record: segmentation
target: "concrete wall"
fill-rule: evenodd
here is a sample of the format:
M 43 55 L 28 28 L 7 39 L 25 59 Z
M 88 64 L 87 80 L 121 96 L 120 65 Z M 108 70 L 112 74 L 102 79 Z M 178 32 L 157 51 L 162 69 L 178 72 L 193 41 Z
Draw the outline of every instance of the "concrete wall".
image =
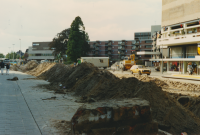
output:
M 187 21 L 194 20 L 198 18 L 200 18 L 200 0 L 162 0 L 162 27 L 165 26 L 171 25 Z

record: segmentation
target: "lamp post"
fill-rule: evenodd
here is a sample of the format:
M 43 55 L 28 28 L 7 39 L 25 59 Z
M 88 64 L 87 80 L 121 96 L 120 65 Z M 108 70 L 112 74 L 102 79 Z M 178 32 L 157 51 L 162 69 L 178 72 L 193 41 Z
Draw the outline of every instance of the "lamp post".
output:
M 162 75 L 163 73 L 163 43 L 162 45 Z
M 12 54 L 9 53 L 9 59 L 10 59 L 10 55 Z M 10 53 L 10 48 L 12 47 L 8 47 L 9 49 L 9 51 Z
M 21 39 L 19 39 L 20 41 L 20 60 L 21 58 Z
M 13 44 L 13 63 L 14 61 L 14 45 L 16 44 Z

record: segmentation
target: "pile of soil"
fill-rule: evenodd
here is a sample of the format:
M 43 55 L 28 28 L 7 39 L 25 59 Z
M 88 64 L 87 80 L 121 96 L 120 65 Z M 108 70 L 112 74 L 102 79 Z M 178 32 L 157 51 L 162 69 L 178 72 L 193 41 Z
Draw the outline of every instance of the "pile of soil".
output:
M 10 69 L 16 71 L 25 72 L 31 70 L 35 68 L 39 65 L 37 62 L 32 60 L 33 61 L 30 61 L 26 64 L 24 66 L 20 65 L 21 66 L 16 65 L 12 65 Z
M 20 67 L 21 66 L 16 65 L 12 65 L 10 68 L 10 70 L 17 71 L 22 71 Z
M 34 76 L 38 76 L 46 71 L 47 71 L 52 68 L 55 64 L 56 63 L 49 63 L 45 62 L 41 64 L 40 64 L 31 70 L 26 72 L 26 73 Z
M 175 134 L 180 134 L 183 130 L 190 134 L 196 134 L 200 133 L 200 119 L 195 116 L 192 112 L 180 104 L 177 100 L 173 98 L 166 92 L 162 90 L 162 86 L 167 86 L 167 84 L 165 83 L 158 82 L 158 80 L 146 77 L 138 77 L 139 79 L 134 77 L 126 78 L 118 78 L 107 70 L 100 70 L 92 64 L 83 63 L 74 68 L 69 67 L 66 69 L 60 65 L 56 65 L 49 70 L 42 74 L 40 76 L 51 82 L 50 86 L 59 82 L 69 90 L 75 92 L 75 95 L 81 96 L 83 100 L 88 101 L 88 99 L 94 99 L 94 101 L 106 100 L 111 99 L 118 99 L 135 98 L 135 97 L 144 99 L 150 102 L 152 113 L 153 119 L 159 123 L 159 129 Z
M 47 68 L 49 69 L 45 71 L 47 72 L 44 72 L 37 77 L 42 78 L 45 80 L 48 80 L 49 82 L 54 83 L 64 82 L 68 77 L 71 73 L 72 68 L 73 67 L 62 64 L 55 64 L 53 65 L 49 68 Z

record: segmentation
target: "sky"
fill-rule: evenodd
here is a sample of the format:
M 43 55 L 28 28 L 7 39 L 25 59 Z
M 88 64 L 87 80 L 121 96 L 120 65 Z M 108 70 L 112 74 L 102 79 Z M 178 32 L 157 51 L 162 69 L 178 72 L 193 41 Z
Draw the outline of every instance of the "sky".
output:
M 56 34 L 67 28 L 69 28 L 75 17 L 80 16 L 85 26 L 85 30 L 89 35 L 90 41 L 103 40 L 134 40 L 134 32 L 138 32 L 151 31 L 151 25 L 161 25 L 161 16 L 162 0 L 31 0 L 0 0 L 0 53 L 7 54 L 8 52 L 20 50 L 20 40 L 21 42 L 21 49 L 23 53 L 33 42 L 52 41 Z

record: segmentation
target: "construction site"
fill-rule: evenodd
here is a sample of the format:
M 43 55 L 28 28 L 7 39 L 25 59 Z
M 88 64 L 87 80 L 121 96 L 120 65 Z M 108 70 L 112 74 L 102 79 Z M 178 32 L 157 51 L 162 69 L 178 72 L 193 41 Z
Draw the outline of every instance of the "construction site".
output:
M 48 84 L 41 85 L 36 87 L 42 87 L 49 91 L 53 91 L 56 96 L 57 94 L 64 95 L 72 95 L 76 103 L 81 103 L 82 105 L 74 112 L 73 117 L 67 118 L 71 121 L 62 120 L 57 122 L 55 127 L 62 132 L 62 134 L 71 134 L 78 135 L 80 134 L 95 135 L 173 135 L 180 134 L 185 132 L 189 135 L 198 135 L 200 131 L 200 84 L 186 83 L 178 81 L 173 81 L 169 79 L 161 79 L 145 75 L 131 74 L 126 74 L 123 72 L 116 72 L 106 69 L 100 69 L 92 64 L 86 62 L 82 63 L 77 66 L 51 63 L 45 63 L 39 64 L 35 61 L 31 61 L 22 66 L 15 65 L 11 66 L 11 70 L 22 72 L 34 76 L 36 80 L 44 80 L 48 82 Z

